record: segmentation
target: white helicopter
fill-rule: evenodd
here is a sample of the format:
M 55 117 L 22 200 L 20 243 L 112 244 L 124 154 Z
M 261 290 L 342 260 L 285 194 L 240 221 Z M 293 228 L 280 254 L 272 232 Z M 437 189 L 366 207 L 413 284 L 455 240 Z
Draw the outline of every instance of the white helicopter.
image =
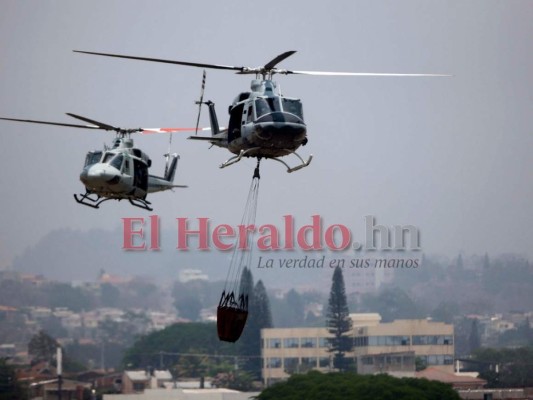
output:
M 304 121 L 302 103 L 300 99 L 283 96 L 276 88 L 276 84 L 273 80 L 274 74 L 291 75 L 340 76 L 384 76 L 407 77 L 450 76 L 439 74 L 360 73 L 351 72 L 297 71 L 277 68 L 278 64 L 297 51 L 287 51 L 274 58 L 263 66 L 253 67 L 221 65 L 153 58 L 74 50 L 77 53 L 189 66 L 222 70 L 232 70 L 239 74 L 251 74 L 256 76 L 251 83 L 251 90 L 240 93 L 229 107 L 230 118 L 227 128 L 222 128 L 218 124 L 214 103 L 210 101 L 203 102 L 203 92 L 205 84 L 205 70 L 202 85 L 201 99 L 196 104 L 206 104 L 209 110 L 212 136 L 192 136 L 188 139 L 205 140 L 218 147 L 226 148 L 235 155 L 220 165 L 221 168 L 234 164 L 244 157 L 253 157 L 258 159 L 257 172 L 261 158 L 276 160 L 287 168 L 287 172 L 293 172 L 308 166 L 312 159 L 312 154 L 306 161 L 295 151 L 308 142 L 306 125 Z M 281 157 L 293 154 L 298 158 L 299 164 L 291 168 Z
M 148 171 L 151 166 L 151 160 L 147 154 L 134 147 L 134 143 L 130 136 L 134 133 L 168 133 L 195 130 L 191 128 L 146 128 L 124 129 L 116 127 L 74 114 L 66 113 L 70 116 L 90 124 L 86 125 L 8 118 L 0 118 L 4 120 L 70 127 L 111 131 L 115 131 L 116 135 L 111 148 L 104 146 L 104 151 L 89 151 L 86 156 L 84 166 L 79 178 L 87 190 L 84 194 L 74 195 L 76 202 L 90 207 L 97 208 L 104 202 L 108 200 L 121 200 L 126 199 L 133 205 L 152 212 L 151 204 L 146 198 L 149 193 L 188 187 L 184 185 L 174 185 L 173 182 L 179 157 L 176 153 L 172 154 L 167 153 L 165 171 L 162 177 L 150 175 Z

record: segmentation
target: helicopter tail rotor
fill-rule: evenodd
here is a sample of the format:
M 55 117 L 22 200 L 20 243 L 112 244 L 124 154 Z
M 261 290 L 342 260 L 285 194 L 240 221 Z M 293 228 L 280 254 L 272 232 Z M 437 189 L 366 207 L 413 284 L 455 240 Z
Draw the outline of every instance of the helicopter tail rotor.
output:
M 203 73 L 201 89 L 200 100 L 195 103 L 199 105 L 197 120 L 196 124 L 195 135 L 197 135 L 198 131 L 199 124 L 204 95 L 206 80 L 206 72 L 204 68 Z

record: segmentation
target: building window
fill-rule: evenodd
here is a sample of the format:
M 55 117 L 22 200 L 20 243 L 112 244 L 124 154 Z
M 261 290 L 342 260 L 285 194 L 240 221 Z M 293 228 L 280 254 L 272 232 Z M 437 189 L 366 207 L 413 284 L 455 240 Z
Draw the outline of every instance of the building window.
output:
M 298 348 L 299 346 L 299 338 L 285 338 L 283 342 L 284 348 Z
M 369 356 L 367 357 L 362 357 L 362 364 L 365 365 L 372 365 L 374 364 L 374 360 L 373 357 Z
M 317 340 L 316 338 L 304 337 L 306 338 L 301 338 L 301 347 L 304 348 L 316 348 L 317 346 Z
M 317 367 L 317 358 L 315 357 L 302 357 L 301 360 L 301 371 L 305 371 L 311 369 L 313 369 Z
M 281 348 L 281 339 L 277 338 L 270 338 L 272 339 L 268 339 L 268 347 L 271 348 Z
M 453 345 L 453 335 L 413 335 L 413 345 Z
M 299 372 L 299 359 L 296 357 L 286 357 L 288 358 L 284 358 L 283 362 L 284 370 L 288 373 L 290 374 Z
M 143 392 L 145 388 L 145 383 L 143 382 L 133 382 L 133 390 L 136 392 Z
M 327 348 L 329 347 L 328 338 L 320 337 L 322 338 L 318 338 L 318 344 L 320 348 Z
M 441 355 L 435 355 L 420 356 L 416 357 L 419 358 L 427 365 L 453 365 L 453 356 L 451 355 L 445 355 L 439 354 Z
M 408 346 L 410 343 L 410 336 L 368 336 L 368 346 Z
M 330 366 L 330 358 L 328 357 L 320 357 L 319 360 L 319 367 L 322 368 L 329 368 Z
M 281 368 L 282 364 L 282 362 L 281 358 L 277 357 L 272 357 L 274 358 L 267 358 L 266 367 L 269 368 Z

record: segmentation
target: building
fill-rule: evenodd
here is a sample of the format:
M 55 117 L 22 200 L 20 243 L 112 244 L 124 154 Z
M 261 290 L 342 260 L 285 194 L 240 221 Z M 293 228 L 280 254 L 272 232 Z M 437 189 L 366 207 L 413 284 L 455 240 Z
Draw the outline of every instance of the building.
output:
M 126 394 L 143 393 L 147 389 L 165 388 L 165 383 L 173 382 L 173 378 L 170 372 L 166 370 L 156 370 L 148 371 L 141 370 L 137 371 L 124 371 L 122 379 L 122 393 Z
M 387 372 L 405 376 L 414 376 L 416 361 L 453 374 L 454 344 L 454 334 L 453 325 L 425 320 L 399 320 L 388 323 L 382 323 L 379 314 L 350 314 L 354 325 L 351 334 L 353 338 L 354 350 L 346 356 L 354 358 L 360 372 L 365 373 Z M 263 369 L 263 380 L 266 385 L 285 379 L 291 374 L 316 369 L 326 372 L 333 370 L 332 361 L 332 354 L 328 352 L 328 340 L 331 336 L 325 327 L 316 328 L 280 328 L 262 329 L 261 334 Z

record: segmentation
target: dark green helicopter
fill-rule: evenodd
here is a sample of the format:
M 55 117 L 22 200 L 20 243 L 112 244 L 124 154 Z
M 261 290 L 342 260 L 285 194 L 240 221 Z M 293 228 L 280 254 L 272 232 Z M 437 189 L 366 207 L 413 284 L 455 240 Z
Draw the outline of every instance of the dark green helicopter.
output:
M 237 74 L 254 74 L 256 78 L 251 81 L 251 90 L 240 93 L 229 107 L 230 118 L 227 129 L 219 126 L 214 103 L 210 101 L 203 102 L 203 93 L 205 85 L 205 70 L 203 79 L 201 97 L 197 104 L 208 105 L 212 136 L 191 136 L 190 139 L 207 141 L 214 145 L 225 148 L 235 155 L 220 165 L 221 169 L 233 164 L 245 157 L 258 158 L 258 164 L 262 158 L 276 160 L 287 167 L 287 172 L 293 172 L 308 166 L 313 158 L 311 154 L 306 161 L 295 151 L 307 143 L 307 127 L 304 121 L 302 104 L 299 98 L 286 97 L 276 90 L 276 84 L 272 79 L 275 74 L 296 74 L 326 76 L 447 76 L 438 74 L 401 74 L 379 73 L 328 72 L 318 71 L 294 71 L 276 68 L 279 63 L 297 51 L 288 51 L 279 55 L 261 67 L 243 67 L 180 61 L 74 50 L 79 53 L 138 60 L 206 68 L 238 71 Z M 296 156 L 300 163 L 292 168 L 280 158 L 292 154 Z

